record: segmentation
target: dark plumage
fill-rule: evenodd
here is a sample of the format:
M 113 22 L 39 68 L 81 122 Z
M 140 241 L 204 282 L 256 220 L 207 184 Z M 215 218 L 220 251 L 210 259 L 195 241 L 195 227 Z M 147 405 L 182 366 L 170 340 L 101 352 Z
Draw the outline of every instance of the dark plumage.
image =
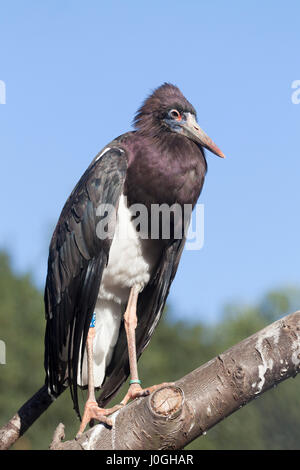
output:
M 111 204 L 117 209 L 121 195 L 127 196 L 128 205 L 139 203 L 151 209 L 151 204 L 190 204 L 194 207 L 202 189 L 207 168 L 204 154 L 203 145 L 222 157 L 223 155 L 198 126 L 195 120 L 196 112 L 177 87 L 165 83 L 147 99 L 139 110 L 134 120 L 135 130 L 119 137 L 107 145 L 95 158 L 73 191 L 64 207 L 51 240 L 45 294 L 45 303 L 47 323 L 45 341 L 45 358 L 46 382 L 52 394 L 56 396 L 69 384 L 75 408 L 78 413 L 77 382 L 78 368 L 83 361 L 84 347 L 105 270 L 109 261 L 113 235 L 105 240 L 98 239 L 96 232 L 97 225 L 101 218 L 96 211 L 100 203 Z M 147 282 L 139 294 L 137 308 L 136 350 L 138 358 L 147 345 L 160 318 L 173 279 L 176 273 L 185 240 L 172 238 L 156 241 L 159 256 Z M 118 390 L 129 375 L 129 368 L 127 342 L 123 321 L 121 321 L 117 340 L 112 355 L 105 369 L 105 377 L 99 402 L 100 406 L 104 406 Z M 126 306 L 122 304 L 123 313 Z

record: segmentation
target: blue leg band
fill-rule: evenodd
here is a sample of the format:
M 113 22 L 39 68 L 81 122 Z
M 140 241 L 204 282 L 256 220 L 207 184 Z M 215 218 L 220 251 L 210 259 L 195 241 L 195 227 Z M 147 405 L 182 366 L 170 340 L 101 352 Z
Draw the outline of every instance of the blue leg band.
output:
M 95 327 L 96 319 L 96 314 L 94 311 L 90 325 L 90 328 L 94 328 Z

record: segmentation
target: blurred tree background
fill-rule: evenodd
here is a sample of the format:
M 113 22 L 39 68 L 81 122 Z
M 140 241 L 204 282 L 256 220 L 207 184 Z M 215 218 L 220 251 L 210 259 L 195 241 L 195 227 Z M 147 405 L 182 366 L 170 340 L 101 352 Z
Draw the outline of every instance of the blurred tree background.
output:
M 300 305 L 300 289 L 287 288 L 280 291 L 268 293 L 256 307 L 249 307 L 234 305 L 226 306 L 219 322 L 211 327 L 202 323 L 192 324 L 173 320 L 172 312 L 168 310 L 164 316 L 150 344 L 139 362 L 140 375 L 145 386 L 178 379 L 231 346 L 277 319 L 282 315 L 297 310 Z M 0 252 L 0 337 L 6 344 L 6 365 L 0 365 L 0 426 L 6 422 L 28 398 L 40 388 L 44 380 L 43 358 L 44 318 L 43 295 L 34 285 L 29 275 L 17 275 L 12 271 L 10 259 L 6 253 Z M 299 378 L 288 380 L 226 419 L 206 434 L 189 445 L 187 449 L 300 449 L 300 405 Z M 66 439 L 72 439 L 78 429 L 79 423 L 73 410 L 69 392 L 67 390 L 41 417 L 15 445 L 13 449 L 47 449 L 51 441 L 54 429 L 60 421 L 66 425 Z M 126 384 L 118 396 L 125 393 Z M 81 393 L 84 400 L 85 392 Z

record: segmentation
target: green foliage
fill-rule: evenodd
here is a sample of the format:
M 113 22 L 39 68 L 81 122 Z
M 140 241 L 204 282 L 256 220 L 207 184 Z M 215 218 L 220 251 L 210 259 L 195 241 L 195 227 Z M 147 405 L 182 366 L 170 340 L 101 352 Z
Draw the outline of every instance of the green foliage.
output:
M 300 291 L 294 288 L 268 293 L 256 308 L 231 305 L 224 308 L 224 315 L 218 324 L 210 327 L 204 324 L 187 324 L 183 321 L 174 323 L 169 310 L 162 320 L 150 344 L 139 362 L 139 368 L 143 386 L 178 379 L 236 343 L 260 329 L 283 314 L 295 310 L 300 303 Z M 0 425 L 5 423 L 30 396 L 42 385 L 44 380 L 43 357 L 43 343 L 45 323 L 42 294 L 35 288 L 29 276 L 17 276 L 12 272 L 9 259 L 6 254 L 0 252 L 0 339 L 6 342 L 6 365 L 0 365 Z M 300 399 L 298 379 L 290 379 L 223 421 L 205 435 L 190 444 L 188 449 L 298 449 L 300 440 Z M 15 449 L 46 449 L 50 443 L 54 429 L 60 421 L 66 425 L 66 439 L 73 438 L 78 429 L 79 423 L 73 409 L 68 390 L 59 398 L 15 445 Z M 127 385 L 124 385 L 115 402 L 119 400 L 125 393 Z M 82 401 L 85 395 L 82 391 Z

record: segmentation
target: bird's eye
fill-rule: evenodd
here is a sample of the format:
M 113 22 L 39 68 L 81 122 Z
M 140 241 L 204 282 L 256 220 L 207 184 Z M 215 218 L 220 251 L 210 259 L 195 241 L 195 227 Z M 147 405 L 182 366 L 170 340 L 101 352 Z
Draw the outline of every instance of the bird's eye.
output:
M 174 109 L 172 109 L 171 111 L 170 109 L 169 116 L 172 118 L 178 120 L 178 121 L 182 119 L 181 115 L 178 110 Z

